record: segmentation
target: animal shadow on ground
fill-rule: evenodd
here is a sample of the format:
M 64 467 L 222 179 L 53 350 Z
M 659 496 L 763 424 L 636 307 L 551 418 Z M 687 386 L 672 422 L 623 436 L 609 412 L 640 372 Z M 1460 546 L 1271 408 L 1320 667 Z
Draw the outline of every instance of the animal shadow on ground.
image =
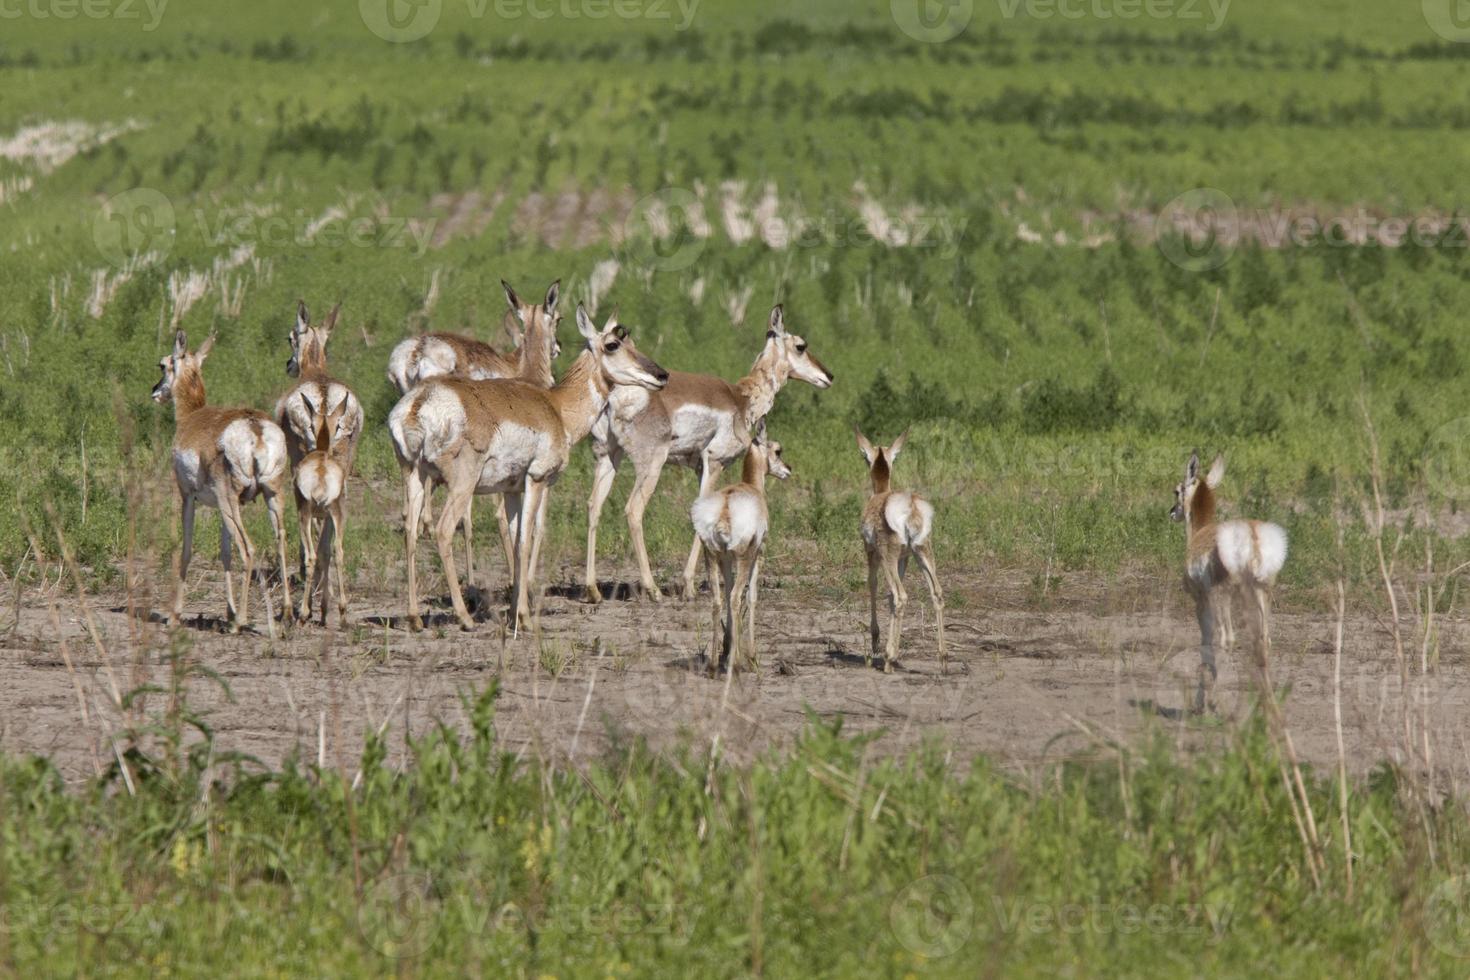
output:
M 604 600 L 630 601 L 644 598 L 638 582 L 631 581 L 606 580 L 598 583 Z M 546 589 L 546 595 L 573 601 L 583 601 L 586 597 L 586 589 L 583 583 L 560 583 L 549 585 Z

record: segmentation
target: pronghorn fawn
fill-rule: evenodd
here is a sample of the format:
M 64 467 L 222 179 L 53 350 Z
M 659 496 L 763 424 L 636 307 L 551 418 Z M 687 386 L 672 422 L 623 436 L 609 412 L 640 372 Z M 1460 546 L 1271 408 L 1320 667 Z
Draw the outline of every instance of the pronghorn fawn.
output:
M 159 362 L 163 377 L 150 393 L 155 402 L 174 404 L 176 430 L 172 453 L 174 473 L 182 504 L 183 539 L 176 566 L 176 584 L 170 623 L 181 621 L 187 571 L 192 554 L 195 507 L 200 504 L 218 508 L 221 515 L 220 553 L 226 580 L 227 620 L 232 633 L 248 622 L 249 590 L 256 554 L 243 524 L 242 505 L 261 495 L 265 499 L 277 545 L 284 595 L 283 617 L 291 608 L 289 578 L 286 571 L 286 537 L 282 511 L 287 467 L 286 439 L 280 427 L 263 412 L 249 408 L 221 408 L 208 405 L 201 369 L 215 342 L 213 335 L 193 353 L 188 351 L 186 334 L 181 330 L 176 334 L 173 352 Z M 231 540 L 239 547 L 244 565 L 240 601 L 237 608 L 231 574 Z
M 756 613 L 759 573 L 769 521 L 764 485 L 768 475 L 784 480 L 792 473 L 782 458 L 781 444 L 767 439 L 764 421 L 758 423 L 745 454 L 741 482 L 698 497 L 690 512 L 696 536 L 704 548 L 712 598 L 712 622 L 709 653 L 709 671 L 715 673 L 725 664 L 733 672 L 741 657 L 750 669 L 758 668 L 756 637 Z M 742 637 L 740 619 L 743 610 L 748 620 Z M 723 633 L 723 646 L 717 646 Z
M 791 377 L 823 389 L 830 387 L 834 376 L 810 353 L 804 338 L 787 332 L 781 305 L 771 310 L 766 342 L 749 374 L 734 384 L 713 376 L 670 372 L 668 386 L 657 392 L 625 387 L 615 392 L 607 414 L 599 420 L 592 434 L 596 468 L 588 509 L 588 532 L 585 584 L 588 601 L 599 602 L 602 597 L 596 574 L 596 537 L 601 512 L 624 456 L 632 459 L 636 476 L 625 511 L 638 565 L 642 592 L 655 602 L 661 596 L 651 570 L 643 530 L 643 516 L 666 463 L 692 468 L 699 474 L 699 495 L 711 493 L 724 468 L 746 451 L 753 426 L 770 412 L 776 396 Z M 701 543 L 696 535 L 684 569 L 683 590 L 686 597 L 694 595 Z
M 313 326 L 305 302 L 298 301 L 297 317 L 289 336 L 291 355 L 286 364 L 286 373 L 299 382 L 279 399 L 274 415 L 285 433 L 288 456 L 297 479 L 293 481 L 299 528 L 303 607 L 294 614 L 302 621 L 308 620 L 314 589 L 311 585 L 312 568 L 317 564 L 317 541 L 335 541 L 339 550 L 342 546 L 340 513 L 346 477 L 352 470 L 357 444 L 363 428 L 363 408 L 351 389 L 328 375 L 325 348 L 340 315 L 340 305 L 334 307 L 323 321 Z M 317 494 L 334 485 L 335 510 L 329 510 L 325 504 L 316 507 L 302 486 L 302 464 L 308 455 L 328 449 L 320 437 L 324 431 L 329 436 L 333 468 L 341 470 L 341 478 L 331 482 L 325 475 L 311 478 Z M 325 518 L 329 512 L 337 515 L 329 538 Z M 343 569 L 338 565 L 339 585 Z M 315 464 L 320 469 L 326 457 Z
M 1233 641 L 1231 606 L 1236 594 L 1249 594 L 1257 620 L 1257 670 L 1263 669 L 1269 649 L 1269 616 L 1270 592 L 1287 556 L 1287 538 L 1284 529 L 1273 523 L 1251 520 L 1216 521 L 1216 490 L 1225 472 L 1225 458 L 1218 454 L 1202 481 L 1199 475 L 1199 459 L 1197 451 L 1188 459 L 1183 482 L 1175 487 L 1175 502 L 1169 517 L 1185 524 L 1187 545 L 1184 587 L 1194 599 L 1201 636 L 1199 682 L 1193 711 L 1203 713 L 1217 676 L 1215 649 L 1218 642 L 1228 647 Z
M 619 386 L 635 386 L 656 390 L 666 383 L 669 374 L 638 350 L 623 327 L 611 318 L 600 332 L 580 306 L 576 321 L 587 346 L 557 386 L 547 391 L 518 381 L 439 378 L 413 388 L 390 412 L 389 427 L 405 481 L 405 519 L 409 600 L 408 618 L 411 628 L 421 628 L 415 564 L 415 548 L 424 496 L 432 483 L 445 482 L 449 493 L 436 525 L 436 540 L 456 618 L 465 630 L 474 625 L 463 599 L 451 549 L 452 535 L 475 492 L 506 494 L 513 550 L 513 629 L 530 624 L 530 595 L 539 556 L 548 491 L 567 464 L 572 447 L 585 437 Z
M 388 377 L 402 396 L 422 381 L 451 376 L 476 380 L 517 379 L 547 390 L 554 384 L 552 365 L 561 352 L 556 330 L 562 316 L 558 310 L 560 280 L 551 283 L 540 305 L 525 302 L 506 281 L 500 280 L 509 306 L 503 325 L 514 346 L 511 352 L 502 355 L 488 344 L 460 334 L 429 333 L 401 341 L 390 355 Z M 472 506 L 465 509 L 463 528 L 466 551 L 466 582 L 474 583 Z M 511 548 L 504 500 L 496 501 L 497 525 L 508 565 L 511 561 Z M 422 514 L 426 531 L 433 523 L 431 501 L 425 498 Z
M 884 672 L 891 672 L 899 652 L 903 617 L 908 597 L 903 582 L 909 557 L 916 559 L 929 588 L 936 618 L 940 662 L 947 665 L 944 629 L 944 596 L 938 578 L 931 544 L 934 509 L 929 501 L 916 493 L 891 489 L 891 467 L 907 441 L 907 430 L 888 447 L 874 446 L 859 429 L 854 429 L 858 445 L 869 468 L 871 495 L 863 510 L 860 529 L 867 556 L 870 609 L 870 654 L 866 659 L 868 663 L 879 655 L 880 635 L 878 612 L 878 576 L 882 572 L 890 597 L 889 639 L 883 654 Z
M 296 464 L 294 484 L 304 534 L 319 526 L 320 537 L 307 552 L 302 584 L 304 593 L 299 619 L 305 621 L 310 619 L 313 602 L 318 602 L 321 626 L 326 626 L 330 570 L 335 567 L 337 580 L 338 628 L 345 628 L 347 607 L 346 570 L 343 546 L 345 485 L 350 472 L 355 439 L 361 427 L 360 408 L 356 422 L 349 422 L 349 406 L 345 399 L 323 416 L 314 442 L 315 448 Z

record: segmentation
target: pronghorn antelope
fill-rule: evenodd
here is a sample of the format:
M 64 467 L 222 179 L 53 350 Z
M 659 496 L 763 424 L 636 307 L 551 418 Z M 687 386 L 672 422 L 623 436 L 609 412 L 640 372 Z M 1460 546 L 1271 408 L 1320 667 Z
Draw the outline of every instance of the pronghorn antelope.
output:
M 1286 532 L 1276 524 L 1252 520 L 1215 521 L 1215 490 L 1226 471 L 1224 456 L 1217 455 L 1203 481 L 1199 477 L 1199 459 L 1197 451 L 1188 459 L 1183 482 L 1176 486 L 1171 518 L 1185 523 L 1187 546 L 1185 589 L 1194 597 L 1201 636 L 1199 682 L 1194 709 L 1196 713 L 1203 712 L 1217 673 L 1214 653 L 1217 640 L 1228 646 L 1233 640 L 1230 609 L 1235 594 L 1249 592 L 1257 614 L 1258 660 L 1263 664 L 1269 648 L 1269 594 L 1288 554 Z
M 518 381 L 441 378 L 420 384 L 401 399 L 390 414 L 389 427 L 404 476 L 410 627 L 421 628 L 415 566 L 415 551 L 422 503 L 431 482 L 447 483 L 448 495 L 436 527 L 436 540 L 456 616 L 463 629 L 474 628 L 463 599 L 451 549 L 452 535 L 475 492 L 506 494 L 515 562 L 512 570 L 514 629 L 530 622 L 529 598 L 538 560 L 547 492 L 567 464 L 571 448 L 586 435 L 614 392 L 625 385 L 657 390 L 667 382 L 668 373 L 636 349 L 624 328 L 611 318 L 600 332 L 580 306 L 576 320 L 587 347 L 556 387 L 546 391 Z
M 341 497 L 345 489 L 339 484 L 332 497 L 338 504 L 330 512 L 325 506 L 313 507 L 301 481 L 301 465 L 309 454 L 329 448 L 320 441 L 324 430 L 328 436 L 334 464 L 340 469 L 343 482 L 352 469 L 357 443 L 363 428 L 363 408 L 354 393 L 345 385 L 328 376 L 325 348 L 339 317 L 340 305 L 334 306 L 325 319 L 313 327 L 305 301 L 298 301 L 297 317 L 289 337 L 291 355 L 286 364 L 286 373 L 300 382 L 278 400 L 274 415 L 286 435 L 287 453 L 297 478 L 293 483 L 299 528 L 302 587 L 305 591 L 302 608 L 295 615 L 304 622 L 310 613 L 312 567 L 317 563 L 317 540 L 330 542 L 334 536 L 341 549 Z M 324 522 L 329 512 L 335 516 L 330 538 Z M 321 493 L 326 483 L 312 484 Z M 339 579 L 345 570 L 339 565 Z
M 282 511 L 287 462 L 286 440 L 283 431 L 263 412 L 248 408 L 220 408 L 207 405 L 201 368 L 215 341 L 213 335 L 194 353 L 188 351 L 186 334 L 181 330 L 177 332 L 173 352 L 159 362 L 163 377 L 150 393 L 156 403 L 174 403 L 176 430 L 172 453 L 174 472 L 182 503 L 183 539 L 176 566 L 177 578 L 170 622 L 176 625 L 182 617 L 185 582 L 192 553 L 195 504 L 217 507 L 221 514 L 220 552 L 226 580 L 227 617 L 232 633 L 248 622 L 250 580 L 254 565 L 254 549 L 245 529 L 241 505 L 260 495 L 265 498 L 277 544 L 284 594 L 283 617 L 291 608 L 289 578 L 286 571 L 286 538 Z M 237 609 L 231 575 L 231 539 L 239 546 L 244 564 L 241 599 Z
M 401 395 L 422 381 L 443 376 L 459 376 L 479 380 L 518 377 L 545 388 L 552 386 L 551 363 L 559 354 L 554 325 L 561 319 L 556 310 L 560 290 L 559 280 L 550 285 L 541 306 L 524 303 L 509 284 L 501 280 L 510 306 L 504 325 L 515 347 L 510 353 L 501 354 L 486 343 L 463 335 L 448 333 L 430 333 L 406 339 L 399 343 L 390 354 L 388 376 Z M 528 377 L 522 373 L 522 359 L 526 350 L 523 341 L 535 322 L 543 317 L 550 318 L 550 332 L 543 335 L 550 346 L 541 377 Z
M 588 601 L 597 602 L 602 598 L 596 575 L 596 537 L 601 512 L 623 457 L 632 457 L 636 476 L 625 510 L 638 564 L 642 591 L 654 602 L 661 596 L 651 571 L 643 531 L 643 516 L 666 462 L 695 469 L 699 476 L 699 495 L 710 494 L 724 468 L 746 451 L 753 426 L 768 414 L 780 389 L 793 377 L 823 389 L 830 387 L 834 377 L 808 350 L 805 339 L 787 332 L 780 304 L 771 310 L 766 343 L 748 375 L 733 384 L 713 376 L 672 372 L 667 386 L 657 393 L 626 387 L 614 393 L 607 415 L 599 419 L 593 431 L 593 447 L 597 462 L 588 509 L 588 533 L 585 584 Z M 696 536 L 683 572 L 684 595 L 694 595 L 701 544 Z
M 558 308 L 560 280 L 551 283 L 540 306 L 524 302 L 507 282 L 500 280 L 509 306 L 503 325 L 514 347 L 510 353 L 501 354 L 482 341 L 456 334 L 431 333 L 399 342 L 390 356 L 388 376 L 402 396 L 418 383 L 437 377 L 454 376 L 477 380 L 518 379 L 548 390 L 553 385 L 552 362 L 561 354 L 556 330 L 561 318 Z M 462 525 L 466 550 L 466 582 L 474 583 L 472 507 L 466 507 Z M 508 565 L 511 561 L 511 549 L 504 500 L 496 500 L 497 525 Z M 425 531 L 433 523 L 431 501 L 426 497 L 423 508 Z
M 691 517 L 696 535 L 704 548 L 712 598 L 712 623 L 709 654 L 709 671 L 714 674 L 723 663 L 733 672 L 744 641 L 746 665 L 755 670 L 758 666 L 755 627 L 759 571 L 769 520 L 764 488 L 768 474 L 784 480 L 792 473 L 781 457 L 781 445 L 767 438 L 764 421 L 759 422 L 746 451 L 741 482 L 700 496 L 692 506 Z M 745 637 L 741 636 L 740 616 L 742 600 L 748 620 Z M 723 648 L 716 647 L 723 631 Z
M 883 655 L 884 671 L 891 672 L 899 651 L 903 614 L 908 601 L 903 581 L 909 556 L 917 561 L 930 591 L 936 617 L 940 662 L 946 661 L 943 612 L 944 604 L 943 592 L 938 580 L 931 543 L 934 509 L 931 503 L 916 493 L 891 489 L 891 468 L 909 436 L 907 430 L 887 447 L 876 447 L 855 427 L 857 443 L 869 468 L 871 494 L 862 514 L 860 528 L 867 555 L 870 607 L 870 655 L 866 659 L 869 663 L 879 655 L 880 633 L 878 615 L 878 577 L 881 569 L 890 595 L 889 640 Z
M 321 625 L 326 627 L 330 569 L 335 566 L 338 586 L 338 627 L 345 627 L 347 603 L 345 562 L 343 549 L 345 484 L 350 471 L 356 436 L 361 426 L 360 407 L 356 423 L 349 422 L 349 404 L 344 399 L 323 416 L 314 442 L 315 448 L 295 465 L 294 485 L 304 535 L 313 527 L 320 526 L 320 537 L 307 552 L 302 584 L 304 593 L 299 619 L 309 621 L 313 602 L 317 600 Z

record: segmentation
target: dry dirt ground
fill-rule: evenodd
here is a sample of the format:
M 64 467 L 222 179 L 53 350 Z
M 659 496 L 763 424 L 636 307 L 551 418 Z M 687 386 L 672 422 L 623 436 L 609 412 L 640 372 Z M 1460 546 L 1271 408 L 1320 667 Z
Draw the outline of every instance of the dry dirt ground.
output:
M 202 678 L 191 681 L 189 703 L 207 711 L 220 751 L 242 751 L 272 766 L 294 752 L 304 761 L 354 767 L 366 731 L 384 730 L 394 763 L 402 759 L 405 733 L 422 736 L 436 720 L 464 728 L 463 698 L 499 677 L 503 690 L 494 724 L 511 751 L 586 760 L 623 733 L 645 735 L 656 748 L 720 738 L 724 751 L 740 756 L 791 742 L 811 715 L 844 719 L 845 731 L 884 731 L 875 747 L 891 754 L 934 736 L 950 748 L 958 765 L 983 752 L 1019 774 L 1037 774 L 1046 763 L 1157 729 L 1194 750 L 1207 751 L 1246 715 L 1254 687 L 1244 648 L 1222 656 L 1216 714 L 1200 719 L 1184 715 L 1198 657 L 1192 608 L 1173 584 L 1072 576 L 1039 608 L 1025 573 L 949 573 L 948 666 L 941 667 L 925 590 L 914 580 L 902 664 L 890 675 L 865 665 L 866 596 L 768 575 L 761 597 L 761 668 L 730 683 L 704 676 L 701 654 L 709 634 L 709 600 L 646 602 L 619 596 L 594 607 L 581 602 L 570 565 L 549 575 L 539 638 L 504 639 L 492 621 L 470 635 L 457 630 L 439 608 L 429 629 L 414 635 L 398 625 L 402 597 L 390 593 L 352 596 L 349 629 L 334 633 L 311 625 L 271 638 L 256 590 L 252 611 L 256 631 L 230 637 L 217 631 L 223 597 L 196 590 L 187 606 L 188 656 L 220 674 L 230 691 Z M 0 749 L 49 755 L 68 780 L 83 780 L 107 764 L 130 719 L 115 708 L 114 693 L 168 681 L 168 631 L 158 622 L 156 601 L 131 612 L 122 594 L 78 597 L 63 583 L 20 593 L 18 609 L 0 615 Z M 1350 610 L 1345 631 L 1341 707 L 1348 767 L 1359 775 L 1398 752 L 1403 691 L 1386 623 Z M 1333 614 L 1287 611 L 1274 617 L 1272 667 L 1297 749 L 1304 758 L 1326 767 L 1335 761 Z M 1465 717 L 1470 700 L 1470 622 L 1440 620 L 1440 666 L 1407 700 L 1436 733 L 1435 766 L 1458 778 L 1470 773 Z M 201 584 L 219 585 L 218 568 L 196 573 Z M 165 700 L 155 694 L 142 711 L 162 713 Z

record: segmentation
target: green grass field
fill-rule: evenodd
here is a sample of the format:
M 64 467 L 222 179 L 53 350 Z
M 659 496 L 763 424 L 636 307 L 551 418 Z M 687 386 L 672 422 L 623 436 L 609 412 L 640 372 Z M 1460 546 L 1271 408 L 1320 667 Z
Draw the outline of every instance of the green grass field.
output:
M 1282 523 L 1293 542 L 1278 604 L 1327 615 L 1340 579 L 1356 608 L 1387 610 L 1376 545 L 1432 584 L 1429 607 L 1454 616 L 1470 475 L 1464 390 L 1470 239 L 1461 226 L 1470 49 L 1436 5 L 1311 0 L 1173 4 L 1154 17 L 1121 0 L 1059 8 L 1042 0 L 963 4 L 964 30 L 940 42 L 904 2 L 426 1 L 390 22 L 374 4 L 38 2 L 0 10 L 0 573 L 18 590 L 45 578 L 64 538 L 95 590 L 120 591 L 130 557 L 161 583 L 180 538 L 168 462 L 173 416 L 147 399 L 175 326 L 220 337 L 205 374 L 211 401 L 269 407 L 283 388 L 294 301 L 344 309 L 330 359 L 367 407 L 347 560 L 357 586 L 389 590 L 402 579 L 398 473 L 383 422 L 396 397 L 383 372 L 394 342 L 425 329 L 464 330 L 501 343 L 502 277 L 530 296 L 558 277 L 572 302 L 600 295 L 663 367 L 738 376 L 751 364 L 772 302 L 838 377 L 828 392 L 792 385 L 769 420 L 797 476 L 772 496 L 773 548 L 812 545 L 825 584 L 848 589 L 861 573 L 855 527 L 867 488 L 851 425 L 883 441 L 914 426 L 897 479 L 935 498 L 942 569 L 1151 578 L 1175 590 L 1183 535 L 1165 516 L 1189 450 L 1227 453 L 1226 510 Z M 442 963 L 489 975 L 1223 974 L 1459 975 L 1464 937 L 1445 938 L 1445 904 L 1470 856 L 1459 804 L 1421 800 L 1387 774 L 1349 795 L 1359 879 L 1350 893 L 1338 838 L 1315 886 L 1264 734 L 1245 731 L 1223 759 L 1189 762 L 1156 745 L 1088 762 L 1029 787 L 982 765 L 963 778 L 926 757 L 864 770 L 860 746 L 815 729 L 801 751 L 742 772 L 620 753 L 589 774 L 514 767 L 489 740 L 430 739 L 403 775 L 374 767 L 356 790 L 306 769 L 202 786 L 197 766 L 161 761 L 139 794 L 62 791 L 40 761 L 9 759 L 0 773 L 0 894 L 15 914 L 0 935 L 0 961 L 16 972 L 233 966 L 246 972 L 450 972 Z M 656 574 L 670 582 L 687 546 L 691 477 L 670 469 L 647 521 Z M 397 874 L 435 925 L 414 956 L 351 924 L 381 913 L 373 890 Z M 1056 909 L 1092 895 L 1109 915 L 1161 905 L 1167 929 L 1025 928 L 996 909 Z M 579 560 L 591 464 L 583 449 L 552 495 L 552 562 Z M 1203 244 L 1153 220 L 1180 199 L 1231 211 L 1258 234 Z M 601 560 L 627 571 L 626 466 L 602 523 Z M 1419 218 L 1429 222 L 1397 248 L 1347 240 Z M 1325 827 L 1342 820 L 1336 786 L 1308 776 Z M 1375 445 L 1386 530 L 1367 521 Z M 1273 242 L 1272 230 L 1308 216 L 1337 225 Z M 90 908 L 126 913 L 115 929 L 76 917 Z M 672 212 L 667 239 L 645 218 L 659 204 Z M 1199 916 L 1228 908 L 1223 932 Z M 974 908 L 956 914 L 953 880 Z

